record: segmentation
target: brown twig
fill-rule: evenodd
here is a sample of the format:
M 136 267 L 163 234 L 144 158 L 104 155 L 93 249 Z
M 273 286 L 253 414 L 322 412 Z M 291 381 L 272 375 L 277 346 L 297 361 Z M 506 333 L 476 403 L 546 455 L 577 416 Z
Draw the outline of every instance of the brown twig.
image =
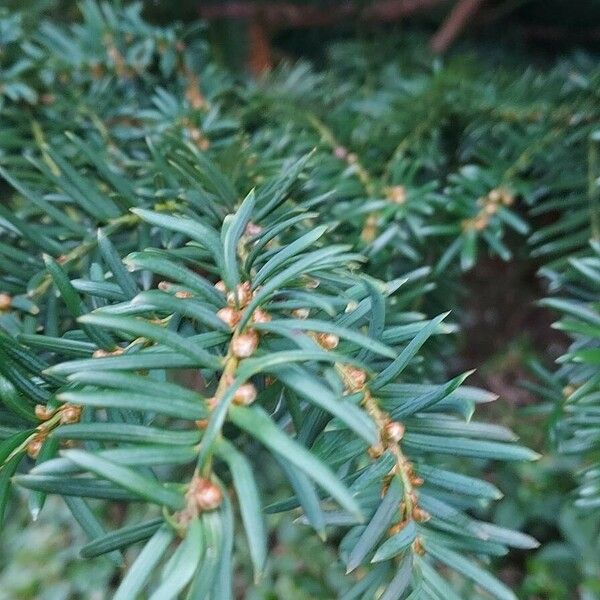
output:
M 439 53 L 445 52 L 469 23 L 480 8 L 485 0 L 460 0 L 453 8 L 450 13 L 432 39 L 430 43 L 430 47 L 434 52 Z

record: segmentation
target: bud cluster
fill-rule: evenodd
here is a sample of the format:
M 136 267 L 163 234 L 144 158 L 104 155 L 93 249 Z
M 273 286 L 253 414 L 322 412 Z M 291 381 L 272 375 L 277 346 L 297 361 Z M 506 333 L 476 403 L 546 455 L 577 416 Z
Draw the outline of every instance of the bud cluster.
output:
M 500 207 L 505 206 L 511 206 L 514 202 L 514 195 L 509 191 L 504 188 L 495 188 L 486 195 L 481 197 L 477 200 L 477 204 L 480 208 L 476 216 L 462 221 L 462 227 L 463 231 L 481 231 L 485 229 L 489 223 L 491 216 L 497 213 Z

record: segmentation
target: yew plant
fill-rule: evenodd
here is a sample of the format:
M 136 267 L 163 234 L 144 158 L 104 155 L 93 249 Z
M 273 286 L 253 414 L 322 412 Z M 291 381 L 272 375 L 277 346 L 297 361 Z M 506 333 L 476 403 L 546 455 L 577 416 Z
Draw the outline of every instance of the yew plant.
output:
M 83 22 L 66 27 L 7 14 L 0 19 L 2 125 L 0 167 L 6 201 L 0 204 L 0 519 L 20 500 L 36 520 L 50 495 L 60 496 L 90 541 L 79 550 L 83 558 L 107 557 L 119 572 L 115 598 L 233 598 L 240 579 L 245 589 L 269 576 L 276 516 L 285 513 L 338 553 L 348 577 L 340 596 L 363 599 L 517 597 L 493 572 L 493 560 L 514 548 L 531 551 L 538 544 L 531 536 L 484 521 L 487 508 L 503 494 L 487 477 L 502 462 L 537 459 L 507 427 L 473 419 L 477 405 L 495 400 L 495 395 L 465 383 L 471 371 L 450 378 L 446 358 L 455 349 L 457 281 L 485 252 L 510 260 L 506 231 L 530 236 L 531 254 L 548 260 L 543 274 L 554 296 L 543 303 L 564 316 L 559 325 L 575 340 L 557 372 L 538 369 L 542 382 L 538 387 L 558 450 L 577 455 L 584 468 L 576 506 L 594 516 L 598 508 L 598 261 L 597 200 L 594 92 L 576 94 L 573 88 L 593 89 L 599 73 L 581 64 L 576 82 L 560 67 L 536 85 L 548 102 L 543 110 L 528 96 L 533 76 L 515 77 L 509 96 L 478 72 L 465 80 L 462 65 L 406 75 L 386 57 L 364 62 L 351 46 L 334 49 L 335 66 L 320 75 L 305 65 L 281 69 L 260 82 L 241 81 L 215 65 L 198 26 L 157 28 L 143 21 L 138 4 L 120 8 L 90 1 L 82 3 Z M 445 151 L 449 115 L 461 119 L 464 131 L 454 156 Z M 125 524 L 110 519 L 110 507 L 125 509 Z M 557 213 L 556 221 L 537 228 L 538 217 Z M 559 148 L 553 143 L 559 130 L 569 142 Z
M 536 454 L 514 443 L 513 435 L 504 427 L 469 421 L 474 403 L 491 400 L 488 393 L 461 386 L 468 373 L 441 384 L 423 384 L 424 365 L 418 353 L 429 337 L 443 332 L 444 314 L 426 322 L 394 307 L 402 300 L 405 279 L 382 283 L 361 270 L 362 257 L 346 245 L 322 243 L 327 227 L 316 224 L 319 215 L 288 206 L 278 186 L 266 185 L 239 202 L 224 191 L 221 208 L 230 211 L 218 225 L 183 201 L 162 211 L 135 208 L 112 219 L 146 231 L 141 249 L 121 258 L 103 229 L 78 252 L 75 277 L 64 268 L 65 257 L 44 254 L 34 294 L 39 299 L 38 326 L 2 337 L 2 398 L 14 431 L 2 444 L 4 501 L 11 481 L 32 491 L 28 502 L 35 517 L 49 493 L 61 495 L 91 540 L 81 551 L 85 558 L 105 554 L 121 562 L 120 550 L 134 543 L 146 543 L 125 573 L 115 598 L 134 598 L 150 582 L 150 597 L 231 597 L 233 535 L 242 527 L 247 535 L 255 576 L 259 580 L 268 560 L 267 531 L 255 459 L 276 461 L 289 485 L 290 498 L 267 507 L 268 512 L 295 510 L 324 539 L 332 529 L 345 531 L 338 548 L 349 572 L 368 565 L 366 573 L 348 590 L 348 598 L 384 590 L 382 598 L 400 598 L 407 588 L 436 597 L 451 593 L 435 566 L 445 564 L 498 597 L 510 599 L 514 595 L 480 565 L 477 556 L 501 554 L 506 546 L 531 547 L 536 543 L 527 536 L 477 520 L 464 511 L 471 505 L 496 499 L 501 493 L 488 482 L 454 470 L 444 456 L 499 460 L 530 460 Z M 147 502 L 143 521 L 108 532 L 87 502 L 90 497 L 116 502 Z M 49 322 L 55 323 L 55 336 L 47 332 Z

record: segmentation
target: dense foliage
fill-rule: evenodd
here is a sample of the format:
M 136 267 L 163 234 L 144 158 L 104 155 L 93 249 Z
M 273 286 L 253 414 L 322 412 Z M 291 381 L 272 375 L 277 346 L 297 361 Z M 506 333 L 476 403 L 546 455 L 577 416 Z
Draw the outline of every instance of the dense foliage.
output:
M 600 215 L 598 184 L 598 69 L 583 56 L 543 73 L 493 70 L 466 58 L 430 63 L 417 53 L 403 62 L 392 60 L 394 44 L 358 49 L 356 43 L 333 46 L 328 67 L 318 73 L 306 64 L 283 67 L 260 82 L 241 81 L 213 64 L 200 26 L 157 28 L 141 19 L 139 5 L 117 9 L 89 1 L 82 4 L 83 22 L 68 27 L 31 23 L 17 13 L 0 19 L 1 106 L 0 173 L 6 183 L 0 213 L 0 516 L 6 511 L 11 488 L 28 489 L 28 509 L 36 519 L 50 493 L 61 496 L 88 537 L 82 557 L 106 556 L 123 570 L 115 598 L 229 598 L 235 581 L 268 578 L 271 515 L 290 511 L 337 551 L 348 573 L 331 593 L 344 598 L 516 597 L 489 569 L 490 558 L 538 546 L 532 537 L 486 521 L 486 508 L 502 494 L 485 476 L 500 462 L 537 459 L 508 428 L 471 419 L 478 404 L 494 401 L 494 395 L 464 383 L 471 372 L 455 375 L 446 367 L 456 325 L 446 311 L 460 305 L 459 278 L 485 252 L 510 261 L 509 230 L 524 240 L 532 257 L 543 261 L 551 297 L 541 302 L 563 315 L 558 325 L 574 339 L 556 372 L 537 365 L 538 390 L 555 450 L 574 456 L 583 470 L 574 508 L 591 520 L 580 594 L 593 599 L 597 587 L 600 480 L 598 254 Z M 130 507 L 118 524 L 106 513 L 106 504 Z M 133 561 L 129 546 L 142 544 Z

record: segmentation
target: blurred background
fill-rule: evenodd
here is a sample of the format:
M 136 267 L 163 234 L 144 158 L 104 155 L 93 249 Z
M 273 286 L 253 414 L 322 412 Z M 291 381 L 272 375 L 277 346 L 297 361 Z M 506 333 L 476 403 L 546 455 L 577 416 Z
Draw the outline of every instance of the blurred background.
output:
M 549 68 L 566 58 L 582 57 L 595 63 L 600 44 L 600 0 L 227 0 L 215 1 L 183 0 L 176 2 L 154 0 L 144 2 L 143 16 L 153 24 L 190 23 L 202 19 L 213 60 L 243 78 L 263 78 L 281 63 L 310 62 L 316 70 L 335 69 L 338 61 L 361 61 L 360 48 L 415 65 L 440 61 L 460 68 L 477 62 L 479 70 Z M 482 415 L 515 429 L 525 443 L 543 452 L 546 443 L 543 421 L 535 409 L 539 400 L 529 365 L 537 360 L 547 369 L 567 347 L 567 339 L 549 327 L 555 317 L 533 303 L 546 292 L 536 272 L 541 265 L 531 259 L 522 239 L 506 240 L 517 260 L 506 263 L 497 258 L 483 258 L 461 281 L 462 310 L 458 315 L 462 324 L 457 352 L 450 357 L 451 370 L 458 372 L 477 366 L 474 383 L 499 394 L 502 399 Z M 566 458 L 546 457 L 535 465 L 506 465 L 493 475 L 507 496 L 493 509 L 495 521 L 529 532 L 543 542 L 539 551 L 531 553 L 514 552 L 498 561 L 498 572 L 525 599 L 541 599 L 600 598 L 589 583 L 598 573 L 600 559 L 595 551 L 594 532 L 564 498 L 573 487 L 573 464 Z M 108 598 L 116 575 L 107 561 L 81 561 L 76 553 L 84 538 L 59 501 L 50 503 L 40 523 L 31 527 L 25 514 L 14 510 L 0 540 L 0 600 L 32 599 L 47 600 Z M 342 568 L 335 566 L 334 553 L 282 517 L 273 548 L 274 558 L 269 577 L 260 588 L 248 592 L 240 589 L 240 598 L 293 600 L 308 598 L 336 598 L 343 578 Z M 29 3 L 24 18 L 34 20 L 47 17 L 67 23 L 80 19 L 76 1 L 40 0 Z M 2 6 L 22 11 L 23 0 L 3 0 Z M 585 596 L 579 586 L 587 580 Z

